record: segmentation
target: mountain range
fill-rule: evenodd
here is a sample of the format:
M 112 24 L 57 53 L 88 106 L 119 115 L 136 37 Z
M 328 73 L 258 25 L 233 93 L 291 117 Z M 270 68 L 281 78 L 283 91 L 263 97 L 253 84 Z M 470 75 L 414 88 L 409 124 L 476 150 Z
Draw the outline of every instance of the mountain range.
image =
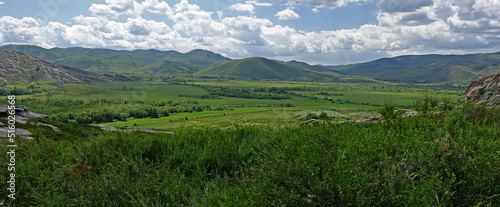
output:
M 384 58 L 364 63 L 338 66 L 327 66 L 326 68 L 340 71 L 348 75 L 358 75 L 379 80 L 391 82 L 410 83 L 467 83 L 481 76 L 494 73 L 500 73 L 500 51 L 499 53 L 456 55 L 409 55 L 390 58 Z
M 334 66 L 312 65 L 297 61 L 291 61 L 287 62 L 258 57 L 239 59 L 234 60 L 206 50 L 195 50 L 185 53 L 174 51 L 144 50 L 126 50 L 96 49 L 75 47 L 69 48 L 57 48 L 47 49 L 36 46 L 26 45 L 3 45 L 0 49 L 22 52 L 40 57 L 48 61 L 81 69 L 87 71 L 104 74 L 141 75 L 155 74 L 160 75 L 193 75 L 217 77 L 225 77 L 249 79 L 268 79 L 329 82 L 370 82 L 383 81 L 405 83 L 467 83 L 483 75 L 500 72 L 500 53 L 457 55 L 411 55 L 380 59 L 368 62 L 355 64 Z

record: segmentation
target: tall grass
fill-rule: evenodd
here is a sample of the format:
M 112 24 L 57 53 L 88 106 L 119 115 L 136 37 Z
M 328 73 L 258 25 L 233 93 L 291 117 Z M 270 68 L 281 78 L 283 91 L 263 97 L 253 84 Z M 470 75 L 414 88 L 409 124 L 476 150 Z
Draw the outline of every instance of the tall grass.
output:
M 429 113 L 425 116 L 403 117 L 394 123 L 398 130 L 393 130 L 394 126 L 376 123 L 319 124 L 313 126 L 274 128 L 270 125 L 260 126 L 249 126 L 236 124 L 228 130 L 209 128 L 183 130 L 175 135 L 163 134 L 103 132 L 91 126 L 50 122 L 64 131 L 55 132 L 47 126 L 19 125 L 31 130 L 35 139 L 31 141 L 19 141 L 16 156 L 16 178 L 17 194 L 12 206 L 246 206 L 464 206 L 500 206 L 500 109 L 466 104 L 441 113 Z M 6 182 L 0 182 L 0 195 L 7 195 Z M 6 180 L 9 172 L 3 166 L 0 179 Z M 8 163 L 7 156 L 0 156 L 0 163 Z M 5 152 L 8 148 L 2 143 L 0 150 Z

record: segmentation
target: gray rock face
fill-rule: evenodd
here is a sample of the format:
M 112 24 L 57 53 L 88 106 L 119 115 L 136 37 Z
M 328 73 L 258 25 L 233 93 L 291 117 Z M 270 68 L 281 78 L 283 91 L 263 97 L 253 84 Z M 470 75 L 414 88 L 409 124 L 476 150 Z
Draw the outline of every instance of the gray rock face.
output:
M 19 123 L 26 124 L 28 119 L 33 118 L 48 118 L 49 116 L 28 111 L 29 108 L 24 106 L 16 106 L 15 111 L 15 117 L 16 123 Z M 25 129 L 19 128 L 16 127 L 15 132 L 18 136 L 22 137 L 22 138 L 30 140 L 34 138 L 31 137 L 31 132 Z M 7 138 L 9 133 L 9 128 L 4 123 L 0 122 L 0 139 Z M 8 105 L 0 105 L 0 118 L 7 118 L 10 114 L 8 109 Z M 58 128 L 49 124 L 41 123 L 38 122 L 37 125 L 43 125 L 51 127 L 52 129 L 56 131 L 61 131 Z
M 115 80 L 123 80 L 129 81 L 134 80 L 128 77 L 116 75 L 105 75 L 88 72 L 75 68 L 61 65 L 49 62 L 41 58 L 19 52 L 13 51 L 0 50 L 0 75 L 0 83 L 27 83 L 33 81 L 46 81 L 46 82 L 62 84 L 67 83 L 88 83 L 103 82 Z
M 464 95 L 463 100 L 468 101 L 473 101 L 477 103 L 486 103 L 489 105 L 500 105 L 500 73 L 496 74 L 492 74 L 485 76 L 481 77 L 478 79 L 473 81 L 469 86 Z
M 109 131 L 113 131 L 128 132 L 139 131 L 151 133 L 158 133 L 173 134 L 171 135 L 175 134 L 174 132 L 164 131 L 155 130 L 147 129 L 134 129 L 136 128 L 128 129 L 120 129 L 115 127 L 103 125 L 98 125 L 102 130 Z

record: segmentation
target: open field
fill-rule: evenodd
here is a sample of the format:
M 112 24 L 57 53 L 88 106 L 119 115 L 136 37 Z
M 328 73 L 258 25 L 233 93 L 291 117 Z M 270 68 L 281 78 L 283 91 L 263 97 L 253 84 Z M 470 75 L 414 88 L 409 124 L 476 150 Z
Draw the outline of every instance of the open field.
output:
M 281 123 L 279 125 L 298 125 L 307 114 L 325 112 L 333 120 L 350 120 L 365 116 L 378 116 L 377 110 L 387 100 L 391 100 L 399 107 L 408 108 L 418 99 L 422 97 L 422 92 L 427 90 L 438 98 L 445 95 L 453 101 L 459 99 L 458 95 L 461 88 L 444 85 L 417 85 L 413 86 L 397 84 L 351 84 L 278 81 L 242 81 L 211 79 L 168 79 L 164 81 L 107 82 L 94 85 L 68 84 L 58 87 L 52 84 L 40 84 L 39 88 L 45 91 L 36 94 L 20 95 L 17 99 L 29 98 L 43 100 L 48 103 L 54 100 L 79 100 L 84 101 L 78 104 L 72 103 L 71 111 L 77 114 L 67 113 L 67 108 L 55 106 L 39 107 L 40 103 L 33 101 L 25 102 L 36 112 L 45 113 L 64 121 L 71 121 L 78 113 L 82 114 L 101 109 L 105 111 L 116 111 L 114 116 L 101 121 L 102 118 L 93 118 L 84 122 L 120 127 L 129 127 L 178 131 L 177 128 L 208 126 L 225 126 L 229 123 L 238 122 L 245 124 L 262 124 L 262 120 L 272 119 L 265 124 Z M 126 111 L 148 106 L 153 107 L 161 115 L 143 115 L 146 117 L 135 117 Z M 89 104 L 96 100 L 127 100 L 134 101 L 134 106 L 124 103 L 108 103 L 104 105 L 96 106 Z M 225 92 L 221 91 L 214 95 L 204 87 L 211 89 L 225 88 Z M 10 87 L 26 89 L 32 85 L 24 84 Z M 244 98 L 240 93 L 245 93 L 250 98 Z M 182 108 L 179 110 L 172 110 L 172 107 Z M 256 96 L 270 96 L 262 98 Z M 196 107 L 203 108 L 196 111 Z
M 351 84 L 255 81 L 170 79 L 162 81 L 110 82 L 93 85 L 67 84 L 62 86 L 25 84 L 14 86 L 19 89 L 16 104 L 29 106 L 32 111 L 50 115 L 50 119 L 38 120 L 59 127 L 60 133 L 46 126 L 19 123 L 16 127 L 30 129 L 35 140 L 19 140 L 16 158 L 19 176 L 17 186 L 20 206 L 38 205 L 43 206 L 89 206 L 96 204 L 111 206 L 339 206 L 347 205 L 364 206 L 495 206 L 499 204 L 500 187 L 499 167 L 500 109 L 469 105 L 438 104 L 443 96 L 452 101 L 459 99 L 461 87 L 445 85 Z M 106 125 L 121 128 L 139 128 L 171 131 L 175 134 L 135 132 L 130 133 L 101 131 L 94 125 Z M 418 111 L 419 116 L 406 117 L 393 111 L 397 108 L 411 108 Z M 349 122 L 366 117 L 382 116 L 385 120 L 362 123 Z M 316 125 L 303 125 L 304 121 L 313 117 L 320 119 Z M 6 186 L 0 183 L 0 194 L 8 194 Z M 0 162 L 8 164 L 7 156 L 0 156 Z M 0 174 L 0 179 L 8 180 L 6 172 Z M 6 145 L 0 145 L 0 150 L 7 151 Z

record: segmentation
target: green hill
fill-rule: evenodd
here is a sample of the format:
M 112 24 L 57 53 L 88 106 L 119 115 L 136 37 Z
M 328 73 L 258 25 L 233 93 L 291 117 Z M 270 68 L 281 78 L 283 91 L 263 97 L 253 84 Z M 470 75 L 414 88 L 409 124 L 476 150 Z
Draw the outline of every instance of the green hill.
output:
M 248 79 L 270 79 L 285 80 L 308 81 L 339 82 L 374 82 L 374 80 L 368 78 L 353 76 L 348 76 L 325 70 L 324 72 L 318 71 L 316 67 L 305 64 L 297 64 L 297 62 L 290 63 L 272 60 L 260 57 L 255 57 L 253 58 L 249 58 L 236 60 L 217 66 L 205 69 L 195 73 L 195 75 L 208 76 L 217 76 Z
M 53 49 L 63 52 L 74 52 L 91 54 L 102 55 L 128 55 L 139 61 L 147 64 L 159 62 L 167 60 L 173 62 L 179 62 L 192 65 L 196 67 L 211 67 L 225 63 L 232 60 L 215 53 L 205 50 L 196 49 L 187 53 L 182 53 L 175 51 L 161 51 L 152 49 L 148 50 L 135 50 L 131 51 L 123 50 L 101 49 L 94 49 L 86 48 L 74 47 L 72 48 L 59 48 Z
M 500 53 L 494 53 L 490 54 L 447 55 L 420 55 L 402 56 L 391 58 L 385 58 L 363 63 L 339 66 L 331 66 L 326 68 L 338 70 L 348 75 L 358 75 L 380 80 L 392 82 L 417 83 L 468 83 L 472 80 L 480 76 L 492 73 L 496 73 L 500 72 Z
M 191 65 L 180 62 L 174 62 L 166 60 L 164 61 L 149 64 L 138 69 L 137 71 L 142 71 L 142 72 L 147 74 L 162 75 L 173 75 L 188 74 L 192 74 L 200 70 L 199 69 L 199 68 Z
M 186 53 L 181 53 L 174 51 L 144 50 L 135 50 L 131 51 L 123 50 L 101 49 L 95 49 L 75 47 L 69 48 L 59 48 L 45 49 L 37 46 L 25 45 L 6 45 L 0 47 L 2 49 L 12 51 L 17 51 L 37 56 L 52 62 L 82 69 L 83 70 L 101 73 L 136 74 L 146 74 L 151 71 L 141 71 L 141 69 L 146 69 L 155 68 L 155 72 L 165 71 L 165 74 L 176 74 L 182 71 L 189 73 L 194 73 L 201 67 L 211 67 L 231 61 L 232 60 L 206 50 L 196 50 Z M 156 68 L 160 65 L 167 66 L 167 68 Z

